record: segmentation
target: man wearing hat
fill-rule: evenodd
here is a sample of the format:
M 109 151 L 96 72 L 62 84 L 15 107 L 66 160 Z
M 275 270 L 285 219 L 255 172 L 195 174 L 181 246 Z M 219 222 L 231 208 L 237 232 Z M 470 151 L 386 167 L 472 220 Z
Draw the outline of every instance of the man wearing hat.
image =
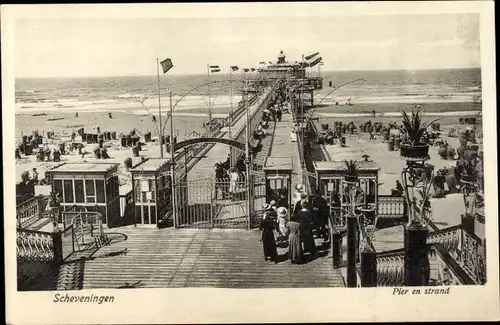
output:
M 329 211 L 327 201 L 323 198 L 319 189 L 316 189 L 313 196 L 311 198 L 311 203 L 314 223 L 316 231 L 316 236 L 319 237 L 321 236 L 325 242 L 329 239 L 327 228 L 328 222 L 328 217 Z
M 274 220 L 270 217 L 271 215 L 272 207 L 268 204 L 263 204 L 264 211 L 263 218 L 260 224 L 259 228 L 262 232 L 261 241 L 263 245 L 263 251 L 266 262 L 268 259 L 276 263 L 278 262 L 277 257 L 278 256 L 274 231 L 276 228 L 276 224 Z
M 312 256 L 316 256 L 316 248 L 312 230 L 313 230 L 313 215 L 310 209 L 310 204 L 304 200 L 301 204 L 301 209 L 297 216 L 300 224 L 300 236 L 303 243 L 305 252 L 309 252 Z

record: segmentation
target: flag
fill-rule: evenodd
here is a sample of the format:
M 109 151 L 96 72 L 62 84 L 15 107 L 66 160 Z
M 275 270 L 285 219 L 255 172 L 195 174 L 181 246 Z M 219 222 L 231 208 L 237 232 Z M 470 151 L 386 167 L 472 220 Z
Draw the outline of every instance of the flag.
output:
M 305 55 L 305 60 L 309 60 L 314 58 L 315 57 L 320 53 L 318 52 L 316 52 L 310 55 L 306 56 Z
M 265 64 L 265 62 L 261 61 L 263 62 L 258 63 L 261 64 Z
M 248 68 L 244 68 L 244 72 L 248 72 L 250 70 Z
M 160 62 L 161 66 L 162 66 L 163 72 L 164 73 L 168 72 L 173 66 L 172 62 L 170 58 L 168 58 Z
M 219 72 L 222 70 L 219 68 L 213 68 L 212 70 L 211 68 L 211 73 Z
M 270 61 L 267 63 L 272 64 L 272 62 Z
M 253 68 L 249 69 L 253 72 L 255 71 L 255 68 Z
M 210 67 L 209 65 L 210 69 L 219 69 L 219 66 L 217 65 L 210 65 Z
M 311 67 L 315 67 L 314 66 L 321 62 L 322 58 L 323 57 L 319 57 L 317 58 L 313 61 L 309 63 L 310 68 Z
M 239 67 L 237 66 L 230 66 L 231 69 L 234 73 L 234 71 L 238 71 L 239 69 Z

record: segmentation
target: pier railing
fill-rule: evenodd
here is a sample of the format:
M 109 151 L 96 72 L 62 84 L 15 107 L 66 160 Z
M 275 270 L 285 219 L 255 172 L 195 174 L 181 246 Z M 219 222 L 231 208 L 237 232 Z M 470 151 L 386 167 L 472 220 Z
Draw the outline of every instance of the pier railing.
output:
M 385 218 L 392 219 L 403 218 L 406 214 L 406 204 L 405 197 L 401 196 L 401 197 L 396 196 L 382 195 L 378 195 L 378 218 Z
M 430 274 L 429 285 L 459 285 L 484 284 L 486 281 L 486 271 L 485 250 L 479 238 L 473 234 L 468 233 L 461 225 L 458 225 L 429 233 L 427 237 L 427 245 L 430 268 Z M 370 272 L 370 268 L 377 269 L 373 279 L 377 286 L 405 286 L 405 248 L 376 253 L 375 262 L 367 267 L 362 264 L 359 271 L 362 279 L 365 272 Z
M 39 195 L 31 198 L 21 203 L 16 206 L 16 210 L 17 228 L 27 228 L 33 225 L 43 218 L 44 206 L 45 201 L 43 196 Z

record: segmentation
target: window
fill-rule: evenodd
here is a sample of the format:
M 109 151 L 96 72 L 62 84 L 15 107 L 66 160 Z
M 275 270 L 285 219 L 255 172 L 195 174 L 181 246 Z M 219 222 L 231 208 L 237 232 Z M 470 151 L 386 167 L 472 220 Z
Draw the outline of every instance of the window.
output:
M 95 180 L 96 190 L 97 203 L 104 203 L 106 202 L 105 197 L 105 187 L 104 180 Z
M 139 179 L 141 180 L 137 180 L 136 187 L 140 187 L 140 192 L 136 192 L 136 197 L 140 197 L 140 201 L 144 203 L 148 203 L 155 202 L 156 196 L 156 191 L 155 180 L 153 179 Z
M 62 199 L 63 189 L 62 180 L 54 180 L 54 192 L 56 193 L 60 193 Z
M 135 201 L 138 202 L 142 202 L 141 199 L 140 181 L 141 180 L 136 179 L 135 178 L 134 183 Z
M 85 201 L 84 184 L 83 180 L 74 180 L 75 192 L 75 202 L 78 203 L 84 203 Z
M 85 180 L 86 198 L 86 203 L 96 203 L 95 194 L 95 187 L 94 180 Z
M 64 191 L 64 203 L 74 203 L 73 188 L 73 180 L 65 180 L 63 181 Z

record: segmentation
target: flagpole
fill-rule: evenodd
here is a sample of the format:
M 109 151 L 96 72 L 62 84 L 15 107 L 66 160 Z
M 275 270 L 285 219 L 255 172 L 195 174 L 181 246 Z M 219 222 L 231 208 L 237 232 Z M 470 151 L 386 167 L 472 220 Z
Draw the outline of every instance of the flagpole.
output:
M 170 157 L 171 165 L 170 163 L 171 172 L 172 194 L 171 196 L 173 216 L 173 226 L 175 229 L 177 224 L 176 219 L 177 205 L 175 191 L 176 190 L 175 186 L 176 184 L 175 175 L 174 146 L 173 122 L 173 116 L 172 93 L 172 87 L 169 83 L 169 97 L 170 119 Z M 184 176 L 187 177 L 187 175 Z
M 230 110 L 229 127 L 228 131 L 229 135 L 229 139 L 232 139 L 231 128 L 232 121 L 233 115 L 233 92 L 232 73 L 232 68 L 231 65 L 229 70 L 230 74 Z
M 208 131 L 210 136 L 211 136 L 212 116 L 211 102 L 210 83 L 211 83 L 210 76 L 210 65 L 211 64 L 207 63 L 207 75 L 209 80 L 208 87 L 208 95 L 209 113 L 209 127 Z
M 245 148 L 246 153 L 245 154 L 246 176 L 245 178 L 246 182 L 246 189 L 247 195 L 250 195 L 250 162 L 251 164 L 249 145 L 250 134 L 249 123 L 250 125 L 249 117 L 249 113 L 248 90 L 247 81 L 245 77 L 244 88 L 245 100 L 244 104 L 246 113 L 246 126 L 245 130 L 246 135 Z M 247 226 L 250 230 L 251 222 L 250 217 L 251 211 L 250 196 L 247 199 L 247 208 L 248 218 L 247 220 L 248 222 Z
M 160 155 L 162 159 L 164 157 L 163 153 L 162 134 L 162 127 L 161 108 L 161 100 L 160 83 L 159 64 L 159 60 L 157 57 L 157 74 L 158 90 L 159 116 L 159 135 L 160 151 Z

